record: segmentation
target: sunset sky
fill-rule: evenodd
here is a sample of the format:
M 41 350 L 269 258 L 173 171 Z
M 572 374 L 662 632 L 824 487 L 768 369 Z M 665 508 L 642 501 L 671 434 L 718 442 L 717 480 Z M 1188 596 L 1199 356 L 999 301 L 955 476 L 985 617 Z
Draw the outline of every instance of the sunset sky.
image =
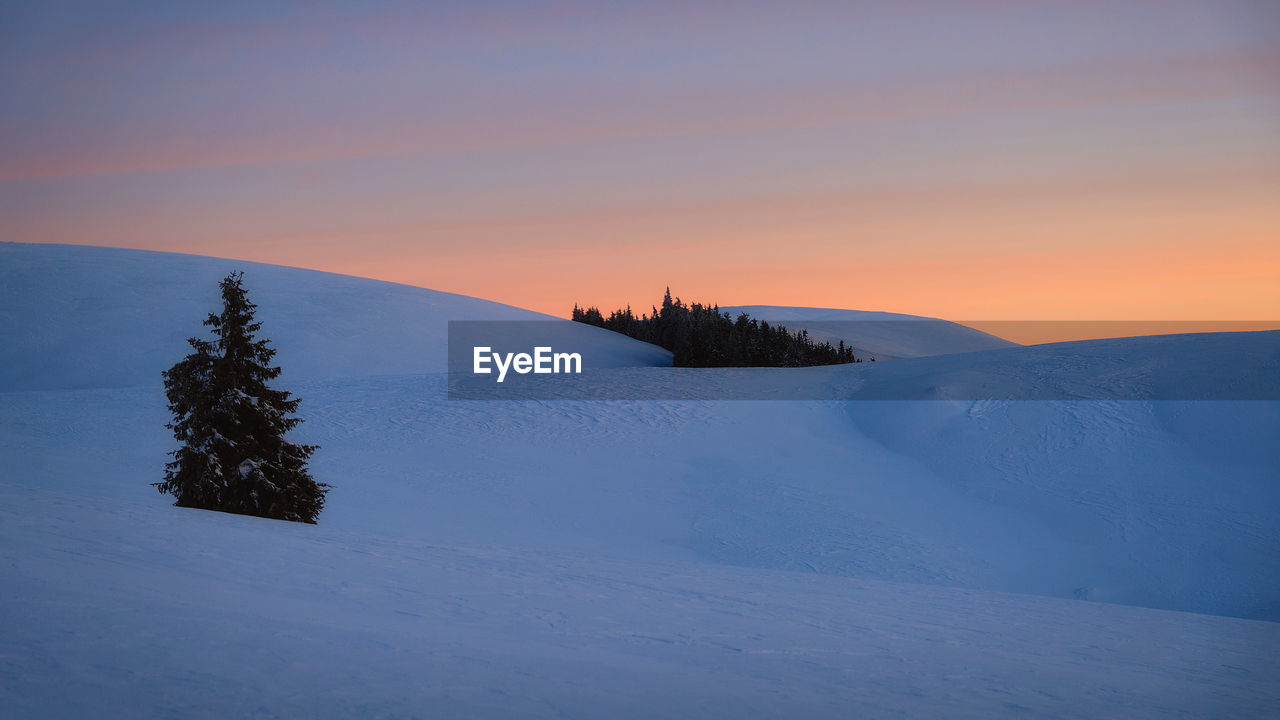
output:
M 231 257 L 363 275 L 482 297 L 563 316 L 576 303 L 648 308 L 668 285 L 687 300 L 885 310 L 958 319 L 1274 320 L 1280 317 L 1280 3 L 1272 2 L 991 2 L 572 3 L 6 3 L 0 7 L 0 240 L 105 245 Z

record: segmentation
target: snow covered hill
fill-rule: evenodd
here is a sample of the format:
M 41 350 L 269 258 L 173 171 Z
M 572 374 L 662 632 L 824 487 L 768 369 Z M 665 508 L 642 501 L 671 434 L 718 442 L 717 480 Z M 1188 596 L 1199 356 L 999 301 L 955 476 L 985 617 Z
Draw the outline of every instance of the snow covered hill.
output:
M 445 343 L 448 320 L 545 320 L 558 322 L 551 336 L 571 345 L 580 339 L 597 349 L 592 358 L 599 366 L 671 365 L 670 352 L 601 330 L 485 300 L 391 283 L 301 269 L 188 255 L 94 247 L 0 243 L 0 390 L 126 387 L 154 384 L 160 373 L 188 352 L 184 339 L 204 333 L 201 323 L 218 301 L 217 282 L 231 270 L 243 270 L 251 299 L 259 305 L 258 316 L 277 345 L 284 381 L 438 372 L 446 368 Z
M 590 327 L 556 324 L 617 362 L 595 381 L 702 391 L 746 383 L 803 391 L 813 401 L 463 401 L 447 399 L 442 328 L 447 320 L 524 317 L 523 311 L 474 299 L 341 276 L 186 256 L 74 247 L 0 245 L 0 618 L 0 695 L 18 717 L 437 716 L 500 717 L 986 717 L 1003 715 L 1164 717 L 1263 716 L 1280 701 L 1280 454 L 1272 440 L 1280 434 L 1280 333 L 1180 336 L 1003 349 L 823 369 L 665 369 L 662 351 Z M 172 445 L 158 376 L 216 300 L 213 282 L 230 267 L 246 267 L 250 290 L 288 372 L 279 383 L 303 398 L 298 439 L 319 444 L 313 471 L 334 487 L 317 527 L 173 508 L 151 488 Z M 1242 384 L 1259 400 L 1008 400 L 994 392 L 1088 387 L 1094 378 L 1113 390 Z
M 816 340 L 826 340 L 834 344 L 840 341 L 852 346 L 859 357 L 873 356 L 879 359 L 902 358 L 968 352 L 1016 346 L 1016 343 L 950 321 L 895 313 L 836 309 L 757 305 L 720 308 L 735 317 L 744 312 L 754 318 L 774 324 L 781 324 L 794 331 L 804 329 Z

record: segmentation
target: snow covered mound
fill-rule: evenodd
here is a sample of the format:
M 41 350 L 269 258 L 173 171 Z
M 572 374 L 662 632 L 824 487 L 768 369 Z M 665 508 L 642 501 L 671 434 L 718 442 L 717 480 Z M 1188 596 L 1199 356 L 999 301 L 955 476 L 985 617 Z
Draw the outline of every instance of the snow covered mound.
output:
M 781 324 L 794 331 L 804 329 L 816 340 L 827 340 L 834 344 L 840 341 L 853 346 L 858 357 L 874 356 L 878 359 L 900 358 L 968 352 L 1015 346 L 1013 342 L 949 321 L 897 313 L 817 308 L 760 305 L 722 307 L 734 317 L 744 312 L 754 318 L 774 324 Z
M 207 257 L 99 247 L 0 243 L 0 390 L 126 387 L 159 384 L 160 374 L 188 351 L 185 338 L 208 335 L 201 323 L 219 304 L 217 282 L 231 270 L 242 270 L 251 300 L 257 304 L 264 335 L 272 340 L 285 373 L 281 382 L 445 371 L 448 320 L 558 320 L 545 315 L 481 299 L 398 284 L 294 268 Z M 670 352 L 606 331 L 558 319 L 563 328 L 554 333 L 568 344 L 582 342 L 597 350 L 591 360 L 599 367 L 671 365 Z

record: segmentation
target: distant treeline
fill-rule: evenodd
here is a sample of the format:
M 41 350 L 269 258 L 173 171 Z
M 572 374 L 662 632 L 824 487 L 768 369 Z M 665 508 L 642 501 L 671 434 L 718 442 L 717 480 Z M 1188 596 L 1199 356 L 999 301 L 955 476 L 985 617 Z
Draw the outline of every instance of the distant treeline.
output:
M 681 367 L 798 367 L 861 362 L 841 340 L 835 347 L 828 342 L 817 343 L 809 338 L 807 331 L 790 332 L 783 326 L 758 321 L 743 313 L 735 319 L 720 311 L 717 305 L 707 306 L 696 303 L 686 306 L 678 298 L 673 300 L 668 287 L 660 308 L 654 307 L 651 315 L 635 316 L 629 307 L 614 311 L 606 318 L 597 307 L 581 308 L 575 304 L 572 320 L 608 329 L 670 350 L 673 354 L 673 365 Z

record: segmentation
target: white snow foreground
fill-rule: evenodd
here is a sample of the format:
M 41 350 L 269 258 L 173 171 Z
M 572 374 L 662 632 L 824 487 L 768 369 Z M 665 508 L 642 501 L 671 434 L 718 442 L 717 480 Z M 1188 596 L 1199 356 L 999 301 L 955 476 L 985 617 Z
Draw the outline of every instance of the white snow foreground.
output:
M 1280 624 L 1067 600 L 677 561 L 647 562 L 593 554 L 428 543 L 374 532 L 315 527 L 124 501 L 96 505 L 78 494 L 0 488 L 0 542 L 3 578 L 0 683 L 7 718 L 255 717 L 636 718 L 1060 717 L 1262 717 L 1275 707 Z
M 525 312 L 459 296 L 319 273 L 183 256 L 87 248 L 0 245 L 0 670 L 6 717 L 984 717 L 1008 715 L 1161 717 L 1264 716 L 1280 704 L 1280 453 L 1280 402 L 797 402 L 466 402 L 445 400 L 444 321 Z M 318 527 L 174 508 L 151 488 L 171 447 L 158 371 L 178 358 L 216 299 L 215 280 L 239 266 L 287 372 L 279 383 L 303 399 L 298 440 L 322 445 L 312 463 L 317 480 L 334 485 Z M 925 381 L 919 367 L 946 377 L 990 362 L 986 353 L 837 368 L 738 371 L 657 369 L 670 355 L 585 326 L 589 343 L 612 343 L 621 382 L 667 372 L 679 382 L 810 383 L 837 391 Z M 1278 333 L 1216 336 L 1212 353 L 1185 336 L 1112 343 L 1146 382 L 1160 382 L 1172 353 L 1196 369 L 1280 383 L 1258 368 L 1280 355 Z M 1044 347 L 995 351 L 1031 354 L 1043 371 Z

